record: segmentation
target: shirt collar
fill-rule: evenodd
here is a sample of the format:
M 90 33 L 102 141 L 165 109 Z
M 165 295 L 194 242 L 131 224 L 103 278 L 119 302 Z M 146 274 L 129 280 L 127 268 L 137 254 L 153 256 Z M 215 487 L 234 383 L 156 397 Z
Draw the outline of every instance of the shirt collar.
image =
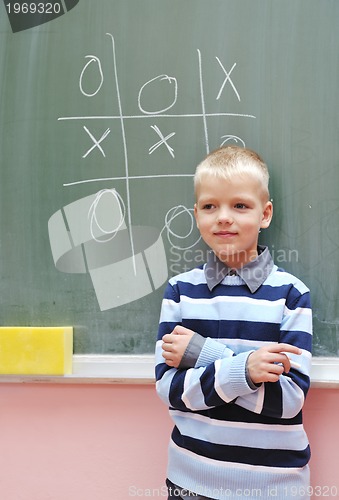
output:
M 274 264 L 270 253 L 268 247 L 262 246 L 258 246 L 258 254 L 257 258 L 247 264 L 236 270 L 236 274 L 241 277 L 252 293 L 254 293 L 264 282 L 272 271 Z M 221 283 L 226 276 L 230 275 L 233 270 L 219 260 L 212 250 L 209 254 L 207 262 L 204 269 L 206 281 L 210 291 L 217 285 Z

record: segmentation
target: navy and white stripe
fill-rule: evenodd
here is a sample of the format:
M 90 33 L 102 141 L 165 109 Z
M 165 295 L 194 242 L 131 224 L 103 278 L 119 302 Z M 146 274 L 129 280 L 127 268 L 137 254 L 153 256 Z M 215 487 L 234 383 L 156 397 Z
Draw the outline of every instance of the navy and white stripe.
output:
M 242 480 L 250 470 L 252 483 L 263 488 L 284 478 L 286 484 L 307 486 L 310 451 L 307 438 L 302 423 L 302 409 L 310 382 L 312 331 L 312 320 L 309 290 L 300 280 L 274 266 L 262 285 L 253 294 L 240 276 L 226 276 L 212 291 L 208 287 L 203 266 L 171 279 L 166 289 L 162 306 L 156 350 L 156 385 L 159 396 L 169 407 L 175 425 L 170 446 L 168 475 L 171 481 L 193 491 L 203 494 L 201 484 L 213 491 L 231 484 L 243 486 Z M 281 376 L 277 383 L 264 383 L 254 391 L 247 383 L 245 369 L 248 354 L 264 345 L 279 342 L 292 344 L 302 349 L 302 355 L 294 358 L 302 367 Z M 178 323 L 207 338 L 195 367 L 183 371 L 168 367 L 162 357 L 162 336 L 170 333 Z M 205 474 L 209 468 L 212 474 Z

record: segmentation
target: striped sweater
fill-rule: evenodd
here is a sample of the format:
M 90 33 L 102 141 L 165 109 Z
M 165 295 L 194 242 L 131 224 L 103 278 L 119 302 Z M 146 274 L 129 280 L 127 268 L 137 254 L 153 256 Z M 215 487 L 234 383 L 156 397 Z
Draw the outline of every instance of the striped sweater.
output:
M 240 276 L 226 276 L 212 290 L 207 286 L 206 265 L 172 278 L 167 285 L 162 305 L 156 352 L 156 387 L 159 396 L 169 407 L 174 426 L 169 447 L 168 478 L 174 483 L 190 491 L 215 499 L 244 498 L 263 498 L 294 499 L 305 498 L 305 489 L 309 484 L 309 468 L 310 449 L 302 421 L 302 409 L 310 381 L 312 325 L 309 290 L 300 280 L 272 264 L 271 270 L 261 285 L 253 293 Z M 246 362 L 249 354 L 264 345 L 280 342 L 292 344 L 302 349 L 302 355 L 294 357 L 301 367 L 281 376 L 277 383 L 265 383 L 255 388 L 246 377 Z M 178 323 L 207 338 L 194 368 L 176 369 L 166 365 L 162 356 L 162 336 L 173 331 Z

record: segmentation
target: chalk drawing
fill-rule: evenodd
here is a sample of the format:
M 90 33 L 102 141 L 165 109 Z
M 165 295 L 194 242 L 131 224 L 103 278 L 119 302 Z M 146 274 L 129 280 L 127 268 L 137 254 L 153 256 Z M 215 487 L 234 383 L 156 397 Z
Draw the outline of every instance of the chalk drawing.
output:
M 216 59 L 226 75 L 226 77 L 224 81 L 216 98 L 216 100 L 219 100 L 225 86 L 225 85 L 227 82 L 228 81 L 232 87 L 236 95 L 239 102 L 241 101 L 240 96 L 233 82 L 230 77 L 230 76 L 236 65 L 236 63 L 234 63 L 231 69 L 227 74 L 227 72 L 218 57 L 216 57 Z
M 104 77 L 100 59 L 97 57 L 92 55 L 88 55 L 84 57 L 90 59 L 84 67 L 80 75 L 79 83 L 79 87 L 81 92 L 84 96 L 91 97 L 95 96 L 100 90 L 102 86 L 104 81 Z M 88 68 L 92 63 L 96 63 L 99 71 L 100 81 L 100 82 L 97 88 L 94 92 L 91 93 L 85 92 L 82 82 L 85 73 Z
M 83 128 L 88 134 L 91 138 L 93 140 L 94 144 L 83 156 L 83 158 L 85 158 L 97 147 L 105 158 L 106 156 L 103 149 L 100 145 L 101 142 L 109 135 L 110 131 L 109 127 L 104 133 L 99 140 L 98 139 L 97 141 L 85 125 Z
M 184 118 L 202 120 L 206 154 L 210 151 L 208 120 L 215 117 L 236 117 L 244 119 L 255 119 L 255 115 L 223 111 L 209 114 L 206 106 L 202 51 L 198 49 L 197 74 L 199 89 L 200 111 L 178 114 L 176 107 L 180 90 L 176 76 L 164 74 L 150 77 L 141 87 L 135 98 L 140 114 L 133 115 L 125 114 L 122 106 L 115 40 L 112 34 L 106 33 L 111 45 L 112 67 L 103 64 L 98 55 L 85 55 L 86 62 L 79 77 L 79 89 L 83 96 L 90 99 L 102 92 L 106 72 L 113 69 L 115 92 L 118 108 L 117 114 L 83 116 L 78 114 L 58 117 L 59 122 L 75 121 L 88 123 L 82 127 L 94 143 L 81 158 L 88 158 L 96 149 L 106 158 L 103 143 L 112 135 L 109 126 L 97 140 L 89 129 L 89 122 L 119 121 L 123 151 L 124 175 L 82 179 L 63 183 L 64 188 L 97 182 L 110 184 L 110 186 L 84 198 L 80 198 L 52 215 L 49 222 L 49 233 L 52 252 L 56 267 L 63 272 L 86 272 L 90 274 L 100 309 L 105 310 L 140 299 L 163 285 L 168 278 L 168 266 L 163 238 L 167 239 L 169 246 L 179 250 L 188 250 L 197 245 L 201 238 L 196 228 L 193 209 L 182 205 L 174 205 L 164 216 L 164 224 L 161 230 L 144 226 L 135 226 L 133 222 L 130 185 L 135 182 L 147 182 L 151 179 L 163 179 L 164 183 L 172 178 L 193 178 L 193 173 L 160 173 L 153 175 L 130 175 L 129 160 L 125 122 L 129 120 L 153 120 L 148 125 L 158 137 L 158 141 L 151 145 L 144 145 L 150 156 L 162 148 L 175 160 L 173 139 L 177 132 L 173 129 L 166 135 L 156 122 L 158 118 L 170 118 L 176 122 Z M 236 87 L 234 75 L 236 63 L 227 71 L 220 58 L 215 57 L 225 77 L 215 99 L 220 100 L 228 84 L 239 103 L 240 95 Z M 154 89 L 163 86 L 166 101 L 160 106 L 151 106 L 149 97 Z M 220 137 L 220 146 L 230 141 L 246 145 L 240 137 L 229 134 Z M 97 73 L 97 81 L 91 91 L 87 79 L 88 72 Z M 179 219 L 189 228 L 181 234 L 174 228 Z M 125 198 L 120 194 L 114 185 L 124 182 Z
M 158 142 L 149 148 L 149 154 L 151 154 L 159 147 L 163 144 L 165 145 L 170 154 L 173 158 L 175 157 L 173 148 L 168 145 L 167 141 L 176 134 L 173 132 L 169 134 L 165 137 L 163 135 L 159 128 L 155 125 L 150 127 L 159 135 L 160 139 Z
M 178 90 L 178 86 L 176 78 L 165 75 L 160 75 L 154 78 L 153 78 L 144 84 L 141 88 L 138 95 L 138 106 L 141 112 L 148 115 L 153 115 L 163 113 L 172 108 L 176 104 L 177 100 Z M 141 105 L 141 97 L 143 92 L 146 87 L 150 85 L 154 82 L 167 82 L 172 87 L 173 91 L 173 101 L 166 107 L 157 111 L 153 111 L 145 110 Z

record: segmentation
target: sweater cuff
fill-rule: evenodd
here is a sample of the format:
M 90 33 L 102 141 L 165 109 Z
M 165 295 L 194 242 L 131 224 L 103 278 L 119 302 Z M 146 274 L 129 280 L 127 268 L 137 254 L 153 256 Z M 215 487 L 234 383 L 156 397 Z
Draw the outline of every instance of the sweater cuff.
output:
M 232 366 L 229 375 L 229 379 L 231 387 L 233 392 L 236 397 L 245 395 L 251 393 L 255 390 L 258 390 L 258 387 L 253 388 L 252 383 L 249 385 L 246 374 L 246 369 L 247 359 L 250 353 L 251 352 L 244 352 L 240 353 L 232 358 Z
M 216 360 L 225 358 L 225 345 L 218 341 L 212 339 L 208 337 L 208 338 L 204 339 L 205 341 L 198 358 L 195 367 L 197 368 L 205 366 L 215 362 Z
M 200 335 L 195 333 L 187 346 L 178 368 L 179 369 L 186 369 L 195 367 L 198 358 L 205 342 L 205 338 Z
M 261 383 L 257 384 L 254 383 L 251 378 L 249 373 L 248 366 L 248 361 L 250 354 L 255 351 L 251 351 L 247 358 L 246 363 L 245 369 L 246 379 L 247 383 L 249 386 L 253 391 L 258 389 L 262 384 Z

